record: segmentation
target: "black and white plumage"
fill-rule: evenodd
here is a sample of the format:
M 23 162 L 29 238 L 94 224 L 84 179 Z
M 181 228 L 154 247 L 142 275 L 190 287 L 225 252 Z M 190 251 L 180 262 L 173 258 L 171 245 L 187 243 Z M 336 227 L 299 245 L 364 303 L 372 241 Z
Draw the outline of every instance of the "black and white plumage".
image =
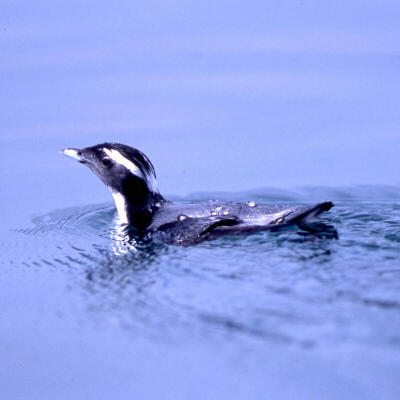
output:
M 121 222 L 132 226 L 140 236 L 150 237 L 155 241 L 172 244 L 185 245 L 192 245 L 207 240 L 212 240 L 224 235 L 247 235 L 263 230 L 273 230 L 291 225 L 296 225 L 302 230 L 314 233 L 324 231 L 330 232 L 331 236 L 336 236 L 336 231 L 330 226 L 320 222 L 317 217 L 324 211 L 328 211 L 334 205 L 328 201 L 308 206 L 267 205 L 239 202 L 221 202 L 217 201 L 199 204 L 178 204 L 165 200 L 159 192 L 154 168 L 151 162 L 142 152 L 129 146 L 115 143 L 105 143 L 79 150 L 70 148 L 60 151 L 65 155 L 69 156 L 88 166 L 102 181 L 111 190 Z

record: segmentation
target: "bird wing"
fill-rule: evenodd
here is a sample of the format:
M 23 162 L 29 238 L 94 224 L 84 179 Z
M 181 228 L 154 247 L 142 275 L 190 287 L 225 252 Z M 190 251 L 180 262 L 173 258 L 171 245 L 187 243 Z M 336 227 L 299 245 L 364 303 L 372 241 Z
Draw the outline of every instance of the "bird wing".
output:
M 209 216 L 194 218 L 183 215 L 175 221 L 165 223 L 150 233 L 154 241 L 160 241 L 167 244 L 192 245 L 207 239 L 207 236 L 215 229 L 223 227 L 231 227 L 240 224 L 242 221 L 235 216 Z

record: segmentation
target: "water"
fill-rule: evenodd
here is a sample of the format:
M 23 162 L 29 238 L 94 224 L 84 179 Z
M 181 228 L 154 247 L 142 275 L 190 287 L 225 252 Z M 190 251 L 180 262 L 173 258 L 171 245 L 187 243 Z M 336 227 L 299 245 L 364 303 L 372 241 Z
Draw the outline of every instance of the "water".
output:
M 399 394 L 398 376 L 400 369 L 400 262 L 400 189 L 393 187 L 354 187 L 340 189 L 312 188 L 288 191 L 267 189 L 253 192 L 196 194 L 176 200 L 197 202 L 208 198 L 248 200 L 269 203 L 280 201 L 307 204 L 317 198 L 332 198 L 337 206 L 328 214 L 340 233 L 339 241 L 299 235 L 294 231 L 276 233 L 266 232 L 247 237 L 229 237 L 187 248 L 168 246 L 139 246 L 134 250 L 126 251 L 123 234 L 114 223 L 114 209 L 111 203 L 67 208 L 37 216 L 15 225 L 3 226 L 1 232 L 2 244 L 0 290 L 1 315 L 0 334 L 2 338 L 1 354 L 2 398 L 130 398 L 136 394 L 145 398 L 200 398 L 261 398 L 267 394 L 274 398 L 337 398 L 396 399 Z
M 393 1 L 337 0 L 333 2 L 280 0 L 175 2 L 120 0 L 116 4 L 100 0 L 72 1 L 2 1 L 0 18 L 0 116 L 0 212 L 0 399 L 282 399 L 400 399 L 399 258 L 399 160 L 400 148 L 399 1 Z M 106 141 L 119 141 L 144 151 L 154 164 L 162 194 L 182 202 L 214 199 L 274 203 L 284 202 L 308 204 L 330 199 L 337 204 L 328 214 L 340 233 L 339 240 L 324 240 L 290 233 L 261 233 L 247 238 L 225 238 L 191 248 L 156 246 L 133 250 L 113 223 L 114 213 L 109 193 L 90 171 L 57 154 L 60 148 L 89 146 Z

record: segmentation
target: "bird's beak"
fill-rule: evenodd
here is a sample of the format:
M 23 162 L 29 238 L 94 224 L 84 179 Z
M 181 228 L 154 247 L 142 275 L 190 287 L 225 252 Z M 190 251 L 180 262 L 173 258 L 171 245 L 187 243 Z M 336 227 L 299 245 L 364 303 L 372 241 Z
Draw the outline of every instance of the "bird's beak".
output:
M 80 162 L 81 163 L 85 163 L 89 161 L 83 156 L 83 155 L 81 150 L 72 148 L 68 148 L 60 150 L 60 153 L 72 158 Z

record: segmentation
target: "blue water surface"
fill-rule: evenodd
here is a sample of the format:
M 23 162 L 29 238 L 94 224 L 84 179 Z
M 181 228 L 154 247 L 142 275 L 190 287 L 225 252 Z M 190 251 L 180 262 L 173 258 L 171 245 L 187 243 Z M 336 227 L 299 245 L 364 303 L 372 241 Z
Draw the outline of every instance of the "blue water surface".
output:
M 249 197 L 259 202 L 274 203 L 280 198 L 287 203 L 304 203 L 323 196 L 336 199 L 336 208 L 329 212 L 340 233 L 339 240 L 299 235 L 294 231 L 278 233 L 266 232 L 247 237 L 228 237 L 189 248 L 170 246 L 139 246 L 132 248 L 116 224 L 114 207 L 109 203 L 68 208 L 37 216 L 13 227 L 2 227 L 1 284 L 1 389 L 4 398 L 168 398 L 305 398 L 338 398 L 395 399 L 399 393 L 398 375 L 400 368 L 400 321 L 398 317 L 400 304 L 399 255 L 400 233 L 400 188 L 354 187 L 340 190 L 306 189 L 294 191 L 270 190 L 236 193 L 229 196 L 243 200 Z M 222 199 L 228 194 L 216 193 L 188 196 L 183 200 L 196 202 L 211 197 Z M 373 200 L 361 200 L 369 192 Z
M 362 1 L 180 1 L 5 1 L 0 6 L 0 111 L 0 213 L 0 399 L 312 399 L 400 399 L 400 200 L 399 161 L 400 148 L 399 1 Z M 327 215 L 339 231 L 339 240 L 300 235 L 295 231 L 259 233 L 248 237 L 227 237 L 193 247 L 141 246 L 133 248 L 115 221 L 115 212 L 108 190 L 85 168 L 57 154 L 60 148 L 88 146 L 105 141 L 118 141 L 142 149 L 154 163 L 162 193 L 179 202 L 198 202 L 212 199 L 297 204 L 332 200 L 336 205 Z

